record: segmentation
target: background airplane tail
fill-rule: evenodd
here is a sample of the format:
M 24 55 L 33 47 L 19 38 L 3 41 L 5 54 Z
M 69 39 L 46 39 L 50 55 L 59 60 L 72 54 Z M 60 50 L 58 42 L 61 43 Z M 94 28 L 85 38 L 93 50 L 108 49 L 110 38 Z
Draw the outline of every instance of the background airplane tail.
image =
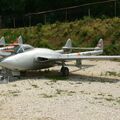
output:
M 1 37 L 0 42 L 0 46 L 5 46 L 5 38 L 3 37 Z
M 17 39 L 17 40 L 19 44 L 23 44 L 23 40 L 21 34 Z
M 21 34 L 13 44 L 23 44 L 23 40 Z

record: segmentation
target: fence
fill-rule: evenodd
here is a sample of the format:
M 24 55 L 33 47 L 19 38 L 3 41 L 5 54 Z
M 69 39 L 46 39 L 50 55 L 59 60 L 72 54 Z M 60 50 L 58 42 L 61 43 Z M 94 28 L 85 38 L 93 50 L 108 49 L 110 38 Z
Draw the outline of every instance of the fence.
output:
M 45 24 L 48 23 L 53 23 L 57 21 L 62 21 L 60 22 L 67 21 L 71 21 L 82 18 L 85 16 L 94 17 L 102 17 L 102 18 L 106 16 L 111 17 L 120 17 L 120 2 L 116 0 L 108 0 L 110 1 L 105 1 L 99 2 L 89 3 L 76 6 L 69 7 L 57 9 L 53 10 L 45 11 L 34 13 L 30 13 L 25 15 L 15 16 L 0 16 L 0 26 L 3 28 L 9 27 L 10 28 L 22 27 L 33 26 L 39 23 Z

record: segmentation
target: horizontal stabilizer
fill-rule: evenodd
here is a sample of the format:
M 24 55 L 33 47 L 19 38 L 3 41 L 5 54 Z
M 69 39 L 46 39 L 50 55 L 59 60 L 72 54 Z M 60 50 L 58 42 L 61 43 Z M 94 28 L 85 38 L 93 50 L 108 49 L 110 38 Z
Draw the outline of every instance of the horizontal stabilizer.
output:
M 0 56 L 5 57 L 12 55 L 11 54 L 11 52 L 0 51 Z
M 103 48 L 103 39 L 100 39 L 98 42 L 97 46 L 93 48 L 91 47 L 92 48 L 82 47 L 72 47 L 72 44 L 70 39 L 67 40 L 69 41 L 67 41 L 65 46 L 62 48 L 66 50 L 71 50 L 69 49 L 74 50 L 102 50 Z

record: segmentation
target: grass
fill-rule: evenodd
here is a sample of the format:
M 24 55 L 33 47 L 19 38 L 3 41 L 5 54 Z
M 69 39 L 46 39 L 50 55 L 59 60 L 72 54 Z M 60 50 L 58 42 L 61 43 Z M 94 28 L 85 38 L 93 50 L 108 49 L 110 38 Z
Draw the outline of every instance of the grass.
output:
M 44 98 L 49 98 L 61 96 L 71 96 L 76 93 L 75 91 L 71 91 L 59 89 L 56 89 L 56 92 L 53 94 L 51 94 L 43 93 L 39 95 L 42 96 Z
M 30 85 L 34 88 L 39 88 L 39 86 L 34 84 Z
M 43 98 L 51 98 L 56 96 L 53 95 L 49 95 L 45 93 L 41 94 Z
M 104 74 L 107 76 L 107 75 L 112 76 L 116 76 L 120 77 L 120 73 L 119 73 L 112 71 L 108 71 Z
M 98 96 L 95 96 L 94 99 L 96 100 L 100 100 L 99 103 L 103 103 L 101 102 L 105 100 L 106 102 L 107 100 L 107 102 L 112 104 L 113 105 L 120 105 L 120 97 L 115 97 L 111 94 L 108 94 L 98 93 Z
M 120 99 L 119 100 L 118 98 L 117 103 L 120 104 Z
M 15 84 L 13 84 L 12 87 L 17 87 L 17 85 Z
M 115 100 L 113 99 L 115 98 L 110 98 L 112 97 L 108 98 L 104 98 L 105 100 L 110 102 Z
M 71 96 L 77 92 L 74 91 L 70 91 L 66 90 L 56 89 L 56 94 L 59 95 L 66 95 Z
M 19 96 L 20 95 L 20 91 L 19 90 L 13 91 L 9 90 L 8 93 L 9 91 L 8 95 L 9 95 L 12 96 L 10 95 L 15 96 Z
M 61 94 L 63 91 L 64 90 L 56 89 L 56 94 Z
M 102 93 L 98 93 L 99 96 L 104 96 L 104 94 Z

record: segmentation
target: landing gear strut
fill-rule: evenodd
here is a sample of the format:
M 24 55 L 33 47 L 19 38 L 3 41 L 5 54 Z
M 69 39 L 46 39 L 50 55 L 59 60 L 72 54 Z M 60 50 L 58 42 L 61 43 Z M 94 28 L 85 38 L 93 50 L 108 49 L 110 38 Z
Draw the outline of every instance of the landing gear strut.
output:
M 0 74 L 1 78 L 0 81 L 6 80 L 7 82 L 16 80 L 16 78 L 19 78 L 20 80 L 20 72 L 16 71 L 12 71 L 8 69 L 4 68 L 3 67 Z
M 10 82 L 9 81 L 11 77 L 11 71 L 5 68 L 2 68 L 0 75 L 1 77 L 0 81 L 4 81 L 5 80 L 6 82 Z
M 62 76 L 68 76 L 69 75 L 69 71 L 68 67 L 65 67 L 63 65 L 60 71 Z

